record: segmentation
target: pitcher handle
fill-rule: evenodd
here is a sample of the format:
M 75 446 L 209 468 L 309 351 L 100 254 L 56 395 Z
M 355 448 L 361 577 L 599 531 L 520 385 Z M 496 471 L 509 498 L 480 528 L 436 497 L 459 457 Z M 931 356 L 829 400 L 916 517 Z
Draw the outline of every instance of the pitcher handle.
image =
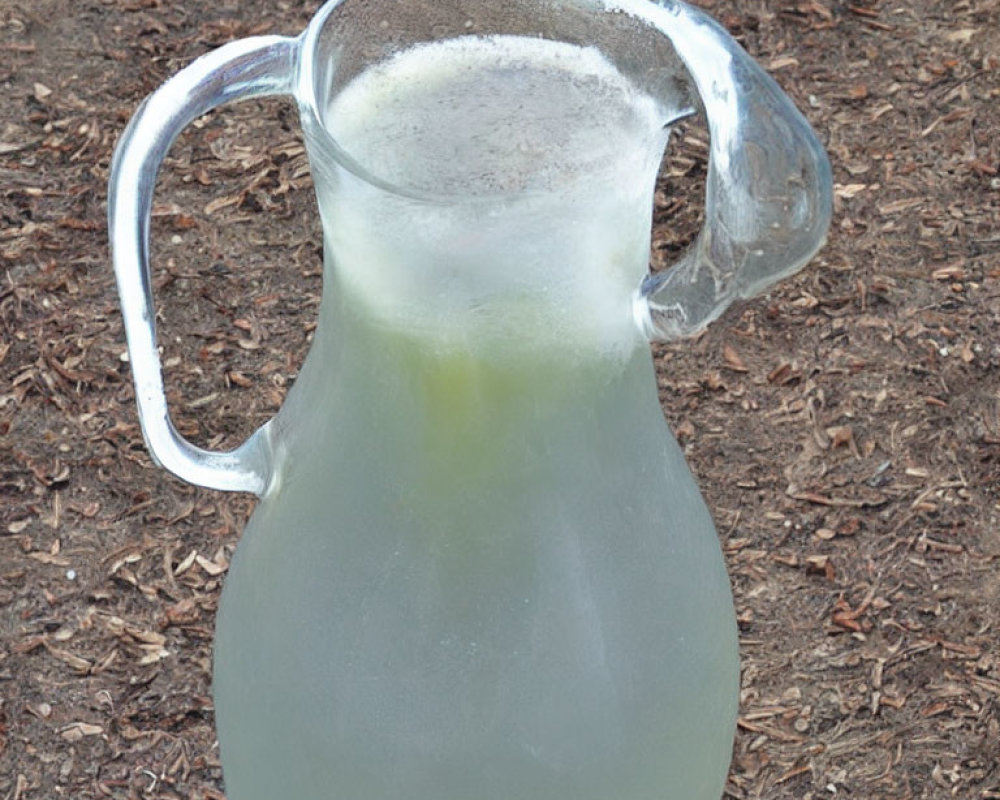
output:
M 111 251 L 120 298 L 142 432 L 154 461 L 185 481 L 210 488 L 263 494 L 272 474 L 267 424 L 253 433 L 240 447 L 228 452 L 213 452 L 194 446 L 178 434 L 168 414 L 155 331 L 155 315 L 149 259 L 149 232 L 153 193 L 158 170 L 172 142 L 188 123 L 224 102 L 251 97 L 292 93 L 298 39 L 267 35 L 229 43 L 201 57 L 165 83 L 139 106 L 117 145 L 112 162 L 109 183 L 108 216 Z
M 647 277 L 637 293 L 636 319 L 650 339 L 670 340 L 696 333 L 720 315 L 737 297 L 750 298 L 803 267 L 824 243 L 832 212 L 832 176 L 828 158 L 809 125 L 775 81 L 711 18 L 678 0 L 654 0 L 645 6 L 651 22 L 667 36 L 686 67 L 704 109 L 711 137 L 707 182 L 704 226 L 695 243 L 674 267 Z

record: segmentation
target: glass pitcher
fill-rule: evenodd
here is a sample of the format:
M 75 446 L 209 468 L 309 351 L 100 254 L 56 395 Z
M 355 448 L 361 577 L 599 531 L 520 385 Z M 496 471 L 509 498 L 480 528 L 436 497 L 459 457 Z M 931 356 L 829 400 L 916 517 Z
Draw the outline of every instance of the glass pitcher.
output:
M 230 800 L 717 800 L 723 791 L 739 699 L 737 639 L 730 589 L 712 520 L 660 410 L 648 341 L 689 335 L 709 323 L 736 297 L 752 295 L 804 265 L 822 243 L 831 213 L 830 165 L 807 124 L 772 80 L 709 17 L 674 0 L 331 0 L 298 38 L 260 37 L 231 43 L 195 61 L 144 102 L 118 144 L 111 175 L 109 225 L 142 426 L 152 457 L 179 477 L 206 487 L 253 492 L 260 498 L 228 571 L 217 621 L 214 690 L 224 776 Z M 148 249 L 151 197 L 157 169 L 172 140 L 187 123 L 224 101 L 270 94 L 292 95 L 298 105 L 321 212 L 325 246 L 324 297 L 311 349 L 280 413 L 232 453 L 206 452 L 180 438 L 168 417 L 156 347 Z M 711 131 L 705 230 L 679 264 L 656 276 L 648 273 L 653 187 L 672 123 L 700 108 Z

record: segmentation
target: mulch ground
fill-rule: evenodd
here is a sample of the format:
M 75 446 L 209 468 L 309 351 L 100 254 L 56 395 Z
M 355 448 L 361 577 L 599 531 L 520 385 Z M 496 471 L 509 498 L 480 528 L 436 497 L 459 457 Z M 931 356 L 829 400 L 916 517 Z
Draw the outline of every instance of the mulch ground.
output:
M 727 798 L 1000 799 L 1000 1 L 989 0 L 701 0 L 790 93 L 818 130 L 834 163 L 836 214 L 828 245 L 809 267 L 765 297 L 736 306 L 696 340 L 656 348 L 663 406 L 712 507 L 730 569 L 742 638 L 743 698 Z M 219 589 L 252 500 L 188 487 L 151 465 L 138 427 L 105 233 L 106 183 L 112 146 L 139 100 L 192 58 L 238 36 L 301 31 L 318 2 L 250 0 L 3 0 L 0 4 L 0 435 L 0 798 L 223 798 L 209 684 L 213 618 Z M 155 278 L 169 397 L 182 433 L 207 447 L 233 447 L 277 409 L 308 345 L 320 293 L 321 239 L 295 112 L 288 102 L 266 101 L 231 107 L 203 118 L 174 145 L 161 179 L 153 225 Z M 657 198 L 653 264 L 668 265 L 698 230 L 706 151 L 704 131 L 692 123 L 676 136 Z

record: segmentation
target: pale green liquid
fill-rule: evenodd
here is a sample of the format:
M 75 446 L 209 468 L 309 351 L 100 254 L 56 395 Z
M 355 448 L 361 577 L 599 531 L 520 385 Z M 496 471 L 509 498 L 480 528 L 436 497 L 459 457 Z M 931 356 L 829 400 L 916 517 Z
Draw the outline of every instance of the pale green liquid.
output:
M 250 522 L 227 579 L 217 630 L 215 699 L 228 797 L 239 800 L 718 800 L 726 774 L 735 718 L 737 683 L 736 637 L 729 587 L 711 520 L 659 409 L 648 348 L 631 327 L 628 292 L 645 268 L 652 177 L 621 191 L 606 180 L 567 179 L 582 192 L 569 204 L 552 192 L 533 199 L 502 197 L 483 205 L 438 205 L 369 190 L 346 173 L 319 188 L 328 240 L 326 297 L 311 353 L 274 429 L 279 477 Z M 388 204 L 409 240 L 364 221 Z M 613 208 L 611 225 L 587 201 Z M 494 234 L 510 246 L 490 247 Z M 463 250 L 452 237 L 471 237 Z

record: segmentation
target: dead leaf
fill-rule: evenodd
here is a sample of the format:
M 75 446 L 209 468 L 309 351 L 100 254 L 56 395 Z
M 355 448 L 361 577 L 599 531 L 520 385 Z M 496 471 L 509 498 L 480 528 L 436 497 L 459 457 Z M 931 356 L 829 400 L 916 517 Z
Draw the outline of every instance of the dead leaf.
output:
M 963 280 L 966 276 L 966 271 L 960 262 L 935 269 L 932 273 L 932 277 L 937 280 Z
M 195 559 L 205 572 L 211 576 L 215 577 L 225 573 L 228 568 L 228 563 L 219 564 L 214 561 L 211 561 L 199 554 Z
M 950 32 L 945 35 L 945 39 L 950 42 L 957 43 L 968 43 L 972 37 L 979 33 L 981 29 L 975 28 L 964 28 Z
M 924 198 L 918 197 L 912 198 L 905 198 L 894 201 L 878 206 L 878 210 L 881 215 L 886 216 L 906 211 L 919 206 L 925 202 Z
M 170 656 L 170 652 L 164 648 L 154 645 L 141 645 L 140 648 L 144 653 L 138 663 L 143 666 L 156 663 Z
M 788 67 L 799 66 L 800 63 L 797 58 L 790 56 L 781 56 L 768 63 L 768 71 L 776 71 Z
M 204 206 L 203 213 L 207 215 L 212 215 L 226 208 L 240 205 L 246 197 L 246 191 L 242 191 L 229 195 L 216 198 Z
M 830 438 L 833 447 L 838 447 L 848 445 L 853 445 L 854 441 L 853 432 L 850 426 L 834 426 L 826 429 L 826 433 Z
M 32 518 L 26 518 L 9 523 L 7 527 L 8 532 L 12 534 L 21 534 L 30 524 Z
M 742 359 L 732 346 L 726 344 L 723 349 L 723 358 L 727 367 L 736 372 L 746 373 L 748 371 Z
M 67 558 L 55 555 L 45 552 L 32 552 L 27 555 L 34 560 L 45 564 L 63 567 L 69 567 L 71 562 Z
M 104 732 L 104 728 L 100 725 L 83 722 L 75 722 L 60 729 L 60 734 L 63 739 L 70 742 L 77 742 L 88 736 L 100 735 Z
M 92 666 L 91 662 L 72 653 L 54 647 L 47 643 L 45 645 L 49 653 L 59 660 L 71 667 L 75 672 L 85 675 L 90 673 Z
M 834 187 L 835 196 L 846 199 L 852 198 L 869 188 L 867 184 L 855 183 L 857 184 L 849 184 L 845 185 L 837 184 Z
M 192 550 L 185 559 L 182 560 L 174 570 L 174 575 L 179 576 L 188 570 L 195 562 L 198 555 L 196 551 Z
M 832 561 L 828 555 L 812 555 L 807 557 L 805 561 L 807 574 L 820 575 L 827 580 L 832 582 L 836 576 Z
M 198 620 L 200 616 L 200 611 L 194 598 L 189 597 L 182 600 L 167 608 L 165 612 L 166 622 L 167 625 L 182 625 L 189 624 Z

